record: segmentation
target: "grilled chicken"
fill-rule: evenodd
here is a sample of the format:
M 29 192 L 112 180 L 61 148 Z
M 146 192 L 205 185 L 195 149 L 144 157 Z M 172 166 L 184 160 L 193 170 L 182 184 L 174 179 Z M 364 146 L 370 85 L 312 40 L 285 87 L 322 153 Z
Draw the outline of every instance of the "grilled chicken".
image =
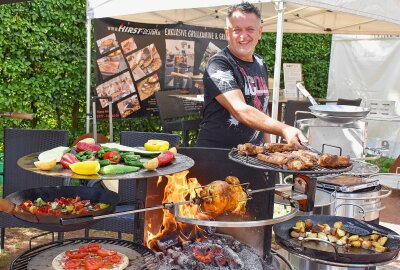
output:
M 323 154 L 317 162 L 319 166 L 326 167 L 335 167 L 350 166 L 350 156 L 340 156 L 328 154 Z
M 238 178 L 233 176 L 228 176 L 224 181 L 218 180 L 212 182 L 203 188 L 200 192 L 200 197 L 204 198 L 203 205 L 203 209 L 208 215 L 212 217 L 216 217 L 226 212 L 230 212 L 236 215 L 241 215 L 245 213 L 245 208 L 247 200 L 247 195 L 242 187 Z

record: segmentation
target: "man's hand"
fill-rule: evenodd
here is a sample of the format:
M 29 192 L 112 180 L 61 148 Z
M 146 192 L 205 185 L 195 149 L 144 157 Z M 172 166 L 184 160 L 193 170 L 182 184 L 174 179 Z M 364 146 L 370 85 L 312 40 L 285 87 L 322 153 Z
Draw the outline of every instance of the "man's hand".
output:
M 283 129 L 283 136 L 286 141 L 288 144 L 292 144 L 296 147 L 298 148 L 302 148 L 300 142 L 306 142 L 308 141 L 306 137 L 304 136 L 300 130 L 291 126 L 288 126 Z

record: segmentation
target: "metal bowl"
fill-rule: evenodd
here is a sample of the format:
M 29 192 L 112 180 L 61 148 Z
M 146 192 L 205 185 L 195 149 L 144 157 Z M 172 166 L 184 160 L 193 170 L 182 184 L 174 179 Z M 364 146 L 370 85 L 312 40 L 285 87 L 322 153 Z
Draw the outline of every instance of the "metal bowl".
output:
M 309 107 L 310 111 L 319 115 L 322 115 L 334 117 L 354 117 L 359 118 L 359 117 L 363 118 L 367 116 L 371 109 L 367 108 L 358 106 L 340 105 L 331 105 L 327 104 L 329 105 L 317 105 L 311 106 Z

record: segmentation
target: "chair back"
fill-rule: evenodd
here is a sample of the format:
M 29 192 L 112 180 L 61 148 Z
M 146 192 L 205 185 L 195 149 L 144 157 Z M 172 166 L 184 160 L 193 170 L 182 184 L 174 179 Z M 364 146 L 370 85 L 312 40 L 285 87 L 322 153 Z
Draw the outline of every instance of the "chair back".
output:
M 356 106 L 360 106 L 362 101 L 362 99 L 361 98 L 355 99 L 346 99 L 338 98 L 337 105 L 345 105 Z
M 16 191 L 32 188 L 47 186 L 55 186 L 63 184 L 64 179 L 59 177 L 52 177 L 34 173 L 20 168 L 17 164 L 18 159 L 26 155 L 51 149 L 60 146 L 67 146 L 68 142 L 68 132 L 65 130 L 50 130 L 28 129 L 12 129 L 6 128 L 4 131 L 4 170 L 3 195 L 4 197 Z
M 295 118 L 297 120 L 311 118 L 315 118 L 311 114 L 301 113 L 296 114 L 297 111 L 304 111 L 308 112 L 310 111 L 309 107 L 313 105 L 307 100 L 287 100 L 283 116 L 283 122 L 287 124 L 287 125 L 294 126 L 295 122 Z

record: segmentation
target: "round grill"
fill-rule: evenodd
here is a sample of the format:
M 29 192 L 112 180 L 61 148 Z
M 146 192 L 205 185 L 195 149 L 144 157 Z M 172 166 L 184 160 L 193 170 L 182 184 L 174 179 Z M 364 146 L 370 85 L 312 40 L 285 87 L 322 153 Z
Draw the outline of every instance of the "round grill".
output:
M 158 262 L 153 251 L 144 246 L 140 244 L 120 239 L 102 238 L 76 238 L 72 239 L 68 239 L 63 241 L 57 241 L 42 245 L 27 251 L 23 253 L 14 260 L 10 266 L 9 270 L 24 270 L 28 269 L 28 263 L 35 257 L 43 253 L 52 249 L 65 246 L 65 250 L 68 250 L 68 246 L 73 245 L 81 245 L 95 242 L 101 244 L 109 244 L 127 248 L 131 249 L 137 252 L 141 255 L 145 262 L 142 269 L 156 269 Z M 53 258 L 47 258 L 52 262 Z

